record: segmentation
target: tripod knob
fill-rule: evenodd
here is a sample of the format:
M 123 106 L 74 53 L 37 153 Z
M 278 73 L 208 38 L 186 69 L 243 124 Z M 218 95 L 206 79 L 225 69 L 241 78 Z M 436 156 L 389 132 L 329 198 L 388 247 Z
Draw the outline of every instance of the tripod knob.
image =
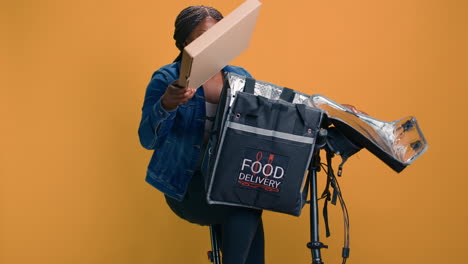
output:
M 323 244 L 324 243 L 318 242 L 310 242 L 306 244 L 309 249 L 315 249 L 328 248 L 328 246 Z
M 318 134 L 317 135 L 316 143 L 315 148 L 316 149 L 322 149 L 325 145 L 327 141 L 326 141 L 328 133 L 329 132 L 325 129 L 320 129 Z

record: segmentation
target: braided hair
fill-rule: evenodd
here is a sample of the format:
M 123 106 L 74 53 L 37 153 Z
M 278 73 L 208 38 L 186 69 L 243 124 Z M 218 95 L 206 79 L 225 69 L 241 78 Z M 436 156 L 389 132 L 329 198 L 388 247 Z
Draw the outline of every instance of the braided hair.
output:
M 180 54 L 173 62 L 180 61 L 182 58 L 182 52 L 184 48 L 185 44 L 184 43 L 189 35 L 199 23 L 207 17 L 211 17 L 219 22 L 223 17 L 219 11 L 212 7 L 199 5 L 201 6 L 190 6 L 182 10 L 179 14 L 176 19 L 175 24 L 174 38 L 176 42 L 176 47 L 180 50 Z

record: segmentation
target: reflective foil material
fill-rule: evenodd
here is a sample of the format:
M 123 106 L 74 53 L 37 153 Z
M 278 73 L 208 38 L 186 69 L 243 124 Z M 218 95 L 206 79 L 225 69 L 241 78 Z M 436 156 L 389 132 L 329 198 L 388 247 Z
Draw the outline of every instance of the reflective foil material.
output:
M 311 99 L 313 106 L 324 110 L 335 125 L 349 132 L 344 126 L 351 127 L 356 133 L 345 133 L 346 136 L 351 137 L 352 141 L 357 141 L 373 152 L 377 156 L 382 159 L 382 155 L 387 154 L 403 164 L 403 168 L 399 169 L 391 167 L 400 172 L 406 165 L 410 165 L 413 161 L 427 150 L 428 145 L 425 139 L 416 119 L 411 116 L 391 122 L 382 121 L 363 114 L 356 114 L 349 109 L 321 95 L 312 95 Z M 371 147 L 366 145 L 372 144 Z M 373 150 L 369 149 L 373 147 Z
M 384 121 L 362 114 L 356 114 L 349 109 L 341 105 L 322 95 L 309 95 L 294 91 L 294 96 L 293 103 L 298 104 L 304 104 L 321 109 L 325 112 L 332 123 L 347 137 L 355 143 L 367 149 L 393 169 L 398 172 L 402 171 L 406 166 L 410 164 L 427 150 L 428 145 L 425 139 L 416 119 L 411 116 L 391 122 Z M 255 85 L 254 94 L 271 99 L 279 99 L 284 88 L 273 84 L 256 80 Z M 234 100 L 237 92 L 244 90 L 245 80 L 245 76 L 238 75 L 229 73 L 227 76 L 231 90 L 231 96 L 230 105 Z
M 255 85 L 254 94 L 257 95 L 262 96 L 267 98 L 277 100 L 279 99 L 284 87 L 279 86 L 269 83 L 257 80 L 256 81 Z M 242 91 L 244 89 L 245 81 L 245 76 L 229 73 L 227 75 L 231 91 L 232 100 L 230 100 L 230 104 L 232 105 L 235 95 L 238 91 Z M 305 104 L 311 106 L 310 96 L 296 91 L 294 91 L 295 95 L 294 94 L 293 104 Z

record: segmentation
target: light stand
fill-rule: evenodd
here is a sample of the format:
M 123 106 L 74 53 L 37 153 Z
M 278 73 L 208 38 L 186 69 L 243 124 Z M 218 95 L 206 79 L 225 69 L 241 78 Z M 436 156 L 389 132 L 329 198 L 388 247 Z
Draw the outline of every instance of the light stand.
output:
M 210 233 L 212 250 L 208 252 L 208 257 L 210 261 L 214 264 L 221 264 L 220 247 L 219 249 L 220 239 L 219 237 L 221 229 L 219 225 L 211 225 L 209 226 L 210 230 Z
M 320 171 L 320 150 L 325 146 L 326 142 L 327 131 L 325 129 L 321 129 L 318 134 L 317 140 L 311 162 L 310 161 L 308 175 L 310 191 L 310 226 L 311 242 L 308 243 L 307 246 L 311 251 L 312 257 L 312 264 L 323 264 L 321 257 L 321 248 L 328 248 L 328 246 L 323 244 L 319 240 L 319 222 L 318 209 L 317 186 L 317 172 Z

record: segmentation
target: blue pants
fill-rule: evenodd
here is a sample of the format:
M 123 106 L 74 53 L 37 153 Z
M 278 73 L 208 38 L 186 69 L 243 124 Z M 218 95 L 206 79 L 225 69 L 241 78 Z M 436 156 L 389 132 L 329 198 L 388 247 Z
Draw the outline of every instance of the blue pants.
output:
M 178 201 L 170 197 L 166 196 L 166 200 L 170 208 L 180 217 L 192 223 L 203 225 L 219 225 L 221 232 L 221 248 L 223 259 L 223 264 L 264 264 L 264 238 L 263 225 L 261 217 L 262 211 L 254 209 L 220 205 L 209 205 L 206 200 L 206 194 L 202 175 L 198 171 L 192 178 L 186 195 L 182 201 Z

